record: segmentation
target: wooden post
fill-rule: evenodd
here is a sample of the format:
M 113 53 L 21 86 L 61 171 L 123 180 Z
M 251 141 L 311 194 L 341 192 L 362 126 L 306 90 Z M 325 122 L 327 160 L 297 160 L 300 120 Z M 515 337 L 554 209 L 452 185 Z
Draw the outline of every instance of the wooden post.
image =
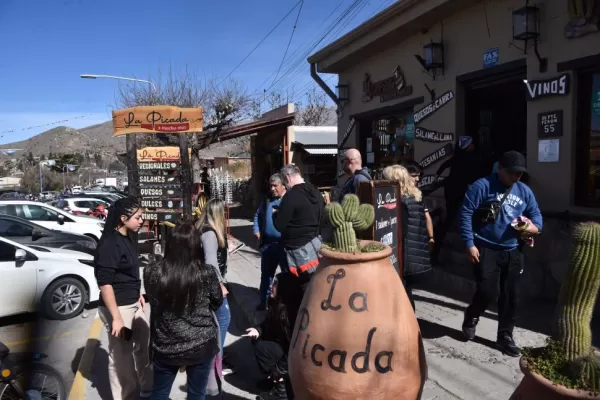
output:
M 138 178 L 139 176 L 137 168 L 137 159 L 136 138 L 136 134 L 127 134 L 126 137 L 127 163 L 128 177 L 128 191 L 129 195 L 137 198 L 139 194 L 139 185 Z
M 179 136 L 180 153 L 181 161 L 181 175 L 182 195 L 184 208 L 183 209 L 183 221 L 190 221 L 192 217 L 192 206 L 191 201 L 192 197 L 191 170 L 190 160 L 188 150 L 188 135 L 185 133 L 180 133 Z

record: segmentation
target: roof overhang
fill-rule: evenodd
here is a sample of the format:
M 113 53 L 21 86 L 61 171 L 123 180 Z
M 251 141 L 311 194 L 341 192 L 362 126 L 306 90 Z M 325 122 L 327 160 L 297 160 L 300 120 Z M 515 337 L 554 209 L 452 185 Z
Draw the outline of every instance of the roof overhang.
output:
M 338 153 L 337 145 L 305 145 L 301 143 L 297 142 L 292 142 L 292 151 L 304 151 L 310 155 L 329 155 L 336 156 Z
M 383 50 L 392 43 L 397 43 L 405 38 L 427 30 L 431 26 L 441 21 L 445 18 L 469 6 L 478 2 L 478 0 L 400 0 L 394 4 L 368 20 L 340 38 L 312 55 L 308 59 L 308 63 L 316 64 L 318 73 L 340 73 L 369 56 Z

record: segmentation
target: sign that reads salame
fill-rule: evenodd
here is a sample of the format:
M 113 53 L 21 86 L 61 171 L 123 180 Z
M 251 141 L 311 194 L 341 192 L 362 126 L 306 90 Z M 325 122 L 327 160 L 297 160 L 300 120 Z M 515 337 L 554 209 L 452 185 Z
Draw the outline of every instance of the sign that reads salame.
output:
M 453 144 L 449 143 L 443 147 L 424 157 L 418 164 L 423 168 L 427 168 L 429 166 L 438 162 L 446 157 L 453 155 L 454 148 Z
M 203 108 L 183 108 L 171 106 L 140 106 L 131 108 L 112 111 L 112 117 L 114 136 L 136 133 L 177 133 L 202 132 L 203 128 Z
M 428 142 L 440 143 L 441 142 L 454 142 L 454 135 L 451 133 L 444 133 L 426 129 L 417 127 L 415 130 L 415 139 Z
M 159 170 L 163 171 L 174 170 L 179 169 L 180 165 L 180 162 L 138 162 L 137 164 L 138 170 L 144 170 L 142 171 L 151 170 Z
M 173 185 L 180 184 L 180 177 L 172 175 L 173 176 L 165 175 L 139 175 L 139 184 L 162 184 Z

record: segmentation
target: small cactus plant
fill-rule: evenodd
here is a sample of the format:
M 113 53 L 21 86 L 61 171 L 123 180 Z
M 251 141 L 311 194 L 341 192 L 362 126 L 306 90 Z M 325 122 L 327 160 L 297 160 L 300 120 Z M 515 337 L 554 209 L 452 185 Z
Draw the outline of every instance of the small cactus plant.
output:
M 372 205 L 368 204 L 359 204 L 359 200 L 357 196 L 352 194 L 346 194 L 341 204 L 337 203 L 330 203 L 326 208 L 326 212 L 330 221 L 334 228 L 334 244 L 336 249 L 343 252 L 356 252 L 359 250 L 356 235 L 356 231 L 364 230 L 371 226 L 374 220 L 374 209 Z
M 557 330 L 557 340 L 561 345 L 567 360 L 572 360 L 592 354 L 592 336 L 590 324 L 596 299 L 600 285 L 600 224 L 588 222 L 579 225 L 575 230 L 573 246 L 569 268 L 566 279 L 562 286 L 558 305 L 556 326 Z

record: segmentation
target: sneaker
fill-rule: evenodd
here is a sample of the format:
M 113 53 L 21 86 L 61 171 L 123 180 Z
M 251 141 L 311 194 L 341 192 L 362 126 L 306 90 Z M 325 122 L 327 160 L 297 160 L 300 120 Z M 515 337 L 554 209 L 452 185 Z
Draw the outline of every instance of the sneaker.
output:
M 235 371 L 232 365 L 227 362 L 224 357 L 222 364 L 222 376 L 226 376 L 235 373 Z
M 521 351 L 519 347 L 515 344 L 514 340 L 511 335 L 507 334 L 502 334 L 504 335 L 499 336 L 496 344 L 499 350 L 506 355 L 513 357 L 517 357 L 521 355 Z
M 274 383 L 272 388 L 270 391 L 261 393 L 255 398 L 258 400 L 286 400 L 288 399 L 285 381 L 279 381 Z
M 473 340 L 475 338 L 476 332 L 476 327 L 478 323 L 479 319 L 480 318 L 467 318 L 466 315 L 462 326 L 462 331 L 467 341 Z

